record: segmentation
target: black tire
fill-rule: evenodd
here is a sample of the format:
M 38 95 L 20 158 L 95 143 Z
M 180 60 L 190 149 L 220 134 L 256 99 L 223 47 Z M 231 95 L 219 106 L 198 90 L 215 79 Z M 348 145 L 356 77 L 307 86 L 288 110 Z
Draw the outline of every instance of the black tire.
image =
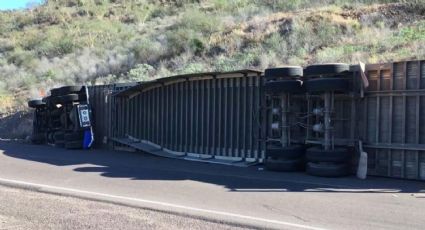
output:
M 80 92 L 84 88 L 81 86 L 65 86 L 63 87 L 51 89 L 51 95 L 54 96 L 61 96 L 69 94 L 75 94 Z
M 77 94 L 68 94 L 66 95 L 60 96 L 59 99 L 61 103 L 65 104 L 79 101 L 80 100 L 80 96 Z
M 87 97 L 85 93 L 81 93 L 83 94 L 70 94 L 59 97 L 59 99 L 62 104 L 65 104 L 75 102 L 82 102 L 87 100 Z
M 265 91 L 270 94 L 292 93 L 302 93 L 303 89 L 301 81 L 295 80 L 279 80 L 275 81 L 265 82 Z
M 306 81 L 304 81 L 304 85 L 307 92 L 312 93 L 331 91 L 338 92 L 349 92 L 349 83 L 347 79 L 337 78 L 318 78 L 316 79 L 310 79 Z
M 283 147 L 271 145 L 267 147 L 266 152 L 266 157 L 269 158 L 277 158 L 294 159 L 303 158 L 305 154 L 305 149 L 303 146 L 297 145 L 287 147 Z
M 83 144 L 82 140 L 78 141 L 73 141 L 65 142 L 65 148 L 68 149 L 82 149 L 83 145 Z
M 62 110 L 62 109 L 57 108 L 52 110 L 51 109 L 50 115 L 52 118 L 55 117 L 60 117 L 63 111 Z
M 267 158 L 264 162 L 264 165 L 267 170 L 274 171 L 289 172 L 296 171 L 300 171 L 302 168 L 303 164 L 303 160 L 301 159 L 280 159 L 276 160 L 276 159 Z
M 306 170 L 307 174 L 315 176 L 324 177 L 339 177 L 348 176 L 349 174 L 349 166 L 348 164 L 344 164 L 324 163 L 316 163 L 308 162 L 306 166 Z
M 45 102 L 47 107 L 50 108 L 54 108 L 54 105 L 51 101 L 51 96 L 47 96 L 49 97 L 45 97 L 41 100 L 44 102 Z
M 59 96 L 54 96 L 56 97 L 51 97 L 50 99 L 50 103 L 53 105 L 61 104 L 61 100 Z
M 65 139 L 64 135 L 66 134 L 62 131 L 58 131 L 56 132 L 55 132 L 53 137 L 55 141 L 55 143 L 63 142 Z
M 57 109 L 57 104 L 60 104 L 59 98 L 56 96 L 49 96 L 44 98 L 43 99 L 43 100 L 46 104 L 48 108 L 53 109 Z
M 45 133 L 36 133 L 31 136 L 31 143 L 39 145 L 40 144 L 41 144 L 45 143 L 46 139 L 46 137 Z
M 84 136 L 84 132 L 68 132 L 70 133 L 65 133 L 64 138 L 66 142 L 81 141 L 83 140 Z
M 303 76 L 303 68 L 298 66 L 287 66 L 289 67 L 274 68 L 266 69 L 265 72 L 265 78 L 269 79 L 273 79 L 281 77 L 299 77 Z
M 330 75 L 335 75 L 343 73 L 349 71 L 350 67 L 348 64 L 340 63 L 329 63 L 327 64 L 319 64 L 307 66 L 304 70 L 304 76 L 311 76 Z
M 41 100 L 32 100 L 28 101 L 28 106 L 31 108 L 40 108 L 46 106 L 46 103 Z
M 57 96 L 61 96 L 61 95 L 60 91 L 61 92 L 60 88 L 54 88 L 50 90 L 51 96 L 54 96 L 52 97 Z
M 307 161 L 310 162 L 320 162 L 339 163 L 343 163 L 347 162 L 351 160 L 351 155 L 349 150 L 345 148 L 336 148 L 333 150 L 323 150 L 321 147 L 317 146 L 316 147 L 308 148 L 305 155 Z

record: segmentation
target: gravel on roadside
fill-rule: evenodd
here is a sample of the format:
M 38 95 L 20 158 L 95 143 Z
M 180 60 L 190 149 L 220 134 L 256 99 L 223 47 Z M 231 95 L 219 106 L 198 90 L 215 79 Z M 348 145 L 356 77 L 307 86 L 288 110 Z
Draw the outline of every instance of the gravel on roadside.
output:
M 30 190 L 8 187 L 0 185 L 0 229 L 98 229 L 171 229 L 241 229 L 244 227 L 194 218 L 193 217 L 167 213 L 109 203 L 88 200 L 39 192 Z

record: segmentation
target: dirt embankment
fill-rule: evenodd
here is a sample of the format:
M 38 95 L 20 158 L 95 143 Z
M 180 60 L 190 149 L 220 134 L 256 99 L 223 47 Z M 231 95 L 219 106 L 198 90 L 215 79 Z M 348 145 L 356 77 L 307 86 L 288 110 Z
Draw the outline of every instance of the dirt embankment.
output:
M 339 25 L 341 30 L 346 30 L 348 25 L 357 24 L 360 26 L 366 26 L 380 21 L 383 22 L 385 27 L 394 28 L 404 24 L 411 24 L 425 19 L 425 5 L 419 8 L 417 4 L 405 3 L 392 3 L 388 4 L 378 4 L 353 8 L 354 7 L 333 8 L 309 9 L 292 12 L 279 12 L 264 16 L 257 16 L 246 22 L 236 25 L 229 30 L 212 36 L 212 42 L 220 43 L 225 41 L 227 37 L 231 37 L 232 34 L 236 34 L 240 37 L 242 41 L 250 41 L 261 42 L 266 37 L 274 33 L 287 34 L 291 33 L 294 21 L 299 20 L 303 23 L 305 22 L 318 23 L 324 20 L 328 23 Z
M 397 39 L 387 41 L 387 45 L 376 46 L 363 39 L 380 33 L 378 26 L 382 26 L 385 33 L 392 30 L 397 31 L 397 27 L 404 28 L 403 25 L 412 25 L 425 19 L 425 4 L 406 3 L 378 4 L 355 7 L 329 7 L 301 10 L 293 12 L 277 12 L 269 14 L 256 16 L 240 23 L 230 23 L 224 30 L 212 34 L 209 39 L 210 49 L 203 58 L 212 58 L 219 53 L 225 52 L 238 54 L 248 47 L 263 44 L 272 34 L 280 34 L 283 38 L 291 41 L 284 43 L 287 51 L 291 49 L 296 53 L 301 47 L 310 54 L 296 59 L 303 64 L 322 62 L 347 62 L 361 58 L 370 58 L 370 48 L 385 47 L 373 51 L 383 53 L 382 57 L 405 48 L 406 55 L 413 55 L 411 51 L 419 50 L 414 47 L 424 47 L 420 41 L 416 41 L 416 46 L 409 43 L 395 43 Z M 31 134 L 32 124 L 32 112 L 17 112 L 11 113 L 11 111 L 21 111 L 28 93 L 25 89 L 19 89 L 10 96 L 0 96 L 0 138 L 24 138 Z M 308 39 L 297 43 L 297 39 L 315 36 L 315 27 L 320 22 L 327 22 L 330 26 L 326 29 L 339 31 L 337 35 L 345 41 L 338 45 L 328 44 L 329 37 L 314 39 Z M 287 58 L 270 55 L 270 60 L 262 62 L 271 64 L 282 65 L 282 60 L 288 64 L 294 64 Z M 372 28 L 357 38 L 352 34 L 354 29 L 360 31 L 364 28 Z M 301 27 L 308 24 L 312 30 L 303 30 L 298 28 L 298 35 L 293 37 L 296 26 Z M 267 68 L 266 64 L 259 66 L 257 61 L 253 61 L 252 68 Z M 164 34 L 170 26 L 158 27 Z M 333 54 L 339 52 L 346 52 L 338 59 Z M 318 55 L 327 56 L 331 54 L 330 58 L 317 59 Z M 288 57 L 294 57 L 295 53 L 287 52 Z M 268 53 L 265 58 L 261 57 L 257 60 L 269 58 Z M 227 50 L 220 48 L 224 43 Z M 334 48 L 326 52 L 326 48 Z M 387 58 L 390 60 L 398 55 Z M 262 54 L 254 53 L 257 57 Z M 377 61 L 381 57 L 375 57 Z M 275 60 L 281 58 L 280 62 Z M 355 51 L 345 51 L 345 49 Z M 162 62 L 168 60 L 158 60 Z M 418 54 L 421 54 L 420 48 Z M 384 52 L 389 49 L 388 53 Z
M 32 112 L 23 111 L 18 112 L 6 115 L 0 115 L 0 139 L 24 139 L 31 134 L 32 130 L 32 116 L 33 116 Z

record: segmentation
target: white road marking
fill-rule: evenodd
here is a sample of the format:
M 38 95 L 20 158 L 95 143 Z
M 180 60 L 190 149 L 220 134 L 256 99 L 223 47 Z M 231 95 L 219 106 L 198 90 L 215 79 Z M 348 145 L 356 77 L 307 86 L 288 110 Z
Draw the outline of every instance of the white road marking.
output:
M 381 193 L 395 193 L 400 192 L 400 190 L 392 189 L 343 189 L 325 188 L 315 188 L 313 189 L 306 189 L 303 191 L 308 192 L 351 192 L 356 193 L 356 192 L 360 193 L 363 192 L 367 192 L 374 193 L 372 192 Z
M 263 191 L 270 192 L 288 192 L 288 190 L 286 189 L 232 189 L 232 191 L 243 192 L 265 192 Z
M 305 225 L 282 221 L 249 216 L 239 214 L 220 211 L 204 209 L 181 205 L 163 202 L 136 198 L 102 193 L 70 188 L 42 184 L 27 182 L 23 181 L 0 178 L 0 183 L 12 184 L 24 186 L 38 187 L 47 189 L 51 189 L 61 191 L 82 194 L 92 195 L 100 197 L 117 199 L 130 201 L 134 201 L 142 203 L 151 204 L 165 207 L 174 208 L 191 211 L 201 212 L 204 213 L 236 218 L 262 222 L 267 223 L 299 228 L 303 229 L 318 230 L 326 230 L 323 228 L 315 227 L 313 226 Z

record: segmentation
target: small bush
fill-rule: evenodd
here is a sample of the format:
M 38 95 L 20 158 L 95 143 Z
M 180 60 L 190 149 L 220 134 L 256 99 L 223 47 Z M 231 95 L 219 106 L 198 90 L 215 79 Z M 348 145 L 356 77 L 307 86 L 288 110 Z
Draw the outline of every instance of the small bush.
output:
M 211 34 L 211 33 L 220 31 L 222 28 L 222 23 L 218 16 L 213 15 L 202 12 L 202 11 L 190 9 L 184 13 L 181 19 L 180 23 L 176 24 L 178 28 L 184 28 L 200 32 L 206 34 Z
M 204 52 L 206 47 L 205 48 L 204 42 L 197 38 L 192 38 L 189 45 L 190 49 L 195 55 L 199 55 L 203 53 Z
M 181 68 L 177 70 L 178 72 L 178 74 L 184 74 L 195 73 L 206 72 L 208 70 L 206 65 L 203 63 L 188 63 Z
M 404 42 L 411 42 L 416 40 L 420 40 L 425 41 L 425 22 L 421 22 L 416 25 L 409 27 L 403 28 L 396 34 L 396 38 L 397 38 Z
M 0 90 L 0 116 L 3 115 L 7 114 L 10 110 L 12 110 L 14 106 L 16 106 L 13 96 L 5 94 L 2 94 Z M 1 88 L 1 84 L 0 82 L 0 86 Z
M 31 63 L 35 61 L 36 57 L 34 54 L 35 53 L 25 51 L 21 49 L 15 49 L 11 54 L 10 52 L 8 59 L 8 63 L 13 64 L 17 66 L 30 66 Z
M 135 53 L 135 57 L 138 62 L 145 63 L 150 63 L 157 62 L 160 57 L 164 54 L 164 49 L 160 43 L 150 38 L 142 38 L 142 39 L 134 41 L 134 43 L 132 46 L 133 52 Z
M 265 50 L 267 50 L 275 52 L 282 56 L 286 56 L 288 55 L 287 46 L 287 40 L 278 33 L 274 33 L 265 40 L 263 46 Z
M 61 56 L 72 53 L 75 50 L 76 46 L 69 38 L 62 38 L 57 45 L 56 54 L 56 56 Z
M 154 67 L 151 66 L 147 64 L 139 64 L 129 71 L 127 78 L 128 81 L 143 81 L 152 80 L 153 78 Z
M 223 0 L 214 0 L 213 3 L 214 8 L 218 11 L 231 12 L 235 12 L 238 10 L 242 8 L 244 8 L 252 4 L 252 1 L 246 0 L 235 0 L 231 1 Z

